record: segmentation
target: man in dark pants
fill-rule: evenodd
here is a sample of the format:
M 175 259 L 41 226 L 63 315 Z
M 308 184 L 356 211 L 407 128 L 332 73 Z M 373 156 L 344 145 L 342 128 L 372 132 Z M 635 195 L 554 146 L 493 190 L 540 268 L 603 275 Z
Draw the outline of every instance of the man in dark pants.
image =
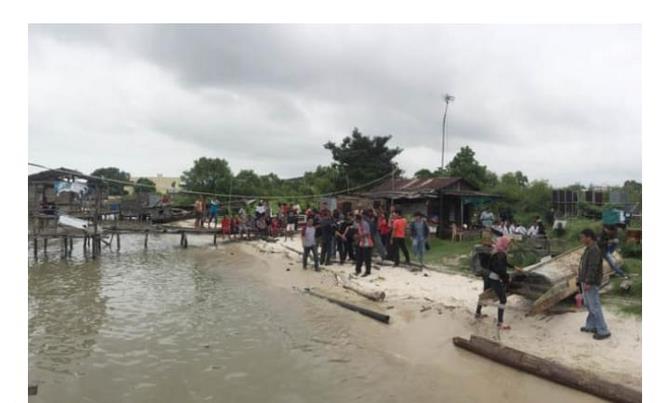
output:
M 357 239 L 358 237 L 357 246 L 356 262 L 355 271 L 356 275 L 360 274 L 363 263 L 365 263 L 366 270 L 362 277 L 370 276 L 371 272 L 371 263 L 372 249 L 374 245 L 374 241 L 373 241 L 369 223 L 367 219 L 363 219 L 361 215 L 356 215 Z
M 306 226 L 302 230 L 301 236 L 303 247 L 303 269 L 307 269 L 307 263 L 309 254 L 312 253 L 314 258 L 314 262 L 315 270 L 319 272 L 319 260 L 317 255 L 316 246 L 316 230 L 314 226 L 311 218 L 307 220 Z
M 335 233 L 334 222 L 332 218 L 329 210 L 325 209 L 321 215 L 322 217 L 320 222 L 321 234 L 321 247 L 320 260 L 321 264 L 326 265 L 331 265 L 331 258 L 333 254 L 332 245 L 333 247 L 333 238 Z
M 400 261 L 399 250 L 402 250 L 404 255 L 406 264 L 410 264 L 410 259 L 408 250 L 405 241 L 407 223 L 406 219 L 402 216 L 402 212 L 400 210 L 396 210 L 393 214 L 392 233 L 391 244 L 392 250 L 392 254 L 394 261 L 394 266 L 398 266 Z
M 601 252 L 597 244 L 596 236 L 593 230 L 589 229 L 584 229 L 580 234 L 580 242 L 586 247 L 580 261 L 578 280 L 583 296 L 584 303 L 589 313 L 586 319 L 586 324 L 580 329 L 582 332 L 593 333 L 593 339 L 600 340 L 610 337 L 610 333 L 605 322 L 599 297 L 599 287 L 602 280 L 603 272 L 603 265 Z

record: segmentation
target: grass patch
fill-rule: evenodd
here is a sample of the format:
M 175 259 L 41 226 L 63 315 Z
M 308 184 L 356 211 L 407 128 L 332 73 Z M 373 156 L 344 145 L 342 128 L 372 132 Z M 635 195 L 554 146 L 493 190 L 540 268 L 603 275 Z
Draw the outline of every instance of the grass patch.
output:
M 445 239 L 433 238 L 429 239 L 430 250 L 426 252 L 424 259 L 426 263 L 436 265 L 441 265 L 453 267 L 465 271 L 469 270 L 468 258 L 463 259 L 461 258 L 464 254 L 468 256 L 475 245 L 479 243 L 479 239 L 460 241 L 453 241 Z

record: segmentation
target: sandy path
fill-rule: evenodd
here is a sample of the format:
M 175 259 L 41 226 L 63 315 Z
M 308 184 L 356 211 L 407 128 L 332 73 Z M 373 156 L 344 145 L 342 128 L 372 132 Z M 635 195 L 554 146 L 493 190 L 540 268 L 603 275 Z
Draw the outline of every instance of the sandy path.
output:
M 459 274 L 447 274 L 430 270 L 411 272 L 402 267 L 395 268 L 385 265 L 366 278 L 349 277 L 357 284 L 375 290 L 384 290 L 387 296 L 384 303 L 364 302 L 381 311 L 393 305 L 393 326 L 403 326 L 411 323 L 413 316 L 438 315 L 450 310 L 450 316 L 461 322 L 467 332 L 499 340 L 506 345 L 556 361 L 573 368 L 580 368 L 598 374 L 603 378 L 641 389 L 641 319 L 627 315 L 623 316 L 605 308 L 605 316 L 613 337 L 603 341 L 595 341 L 589 335 L 579 331 L 586 317 L 586 311 L 547 316 L 525 317 L 531 303 L 521 296 L 511 296 L 508 300 L 505 320 L 513 329 L 498 334 L 494 322 L 496 310 L 493 306 L 484 308 L 484 312 L 489 314 L 488 318 L 478 321 L 473 318 L 478 295 L 482 288 L 481 280 Z M 282 278 L 287 278 L 285 271 L 289 268 L 295 272 L 301 272 L 301 257 L 294 251 L 302 249 L 297 236 L 292 240 L 271 243 L 256 241 L 240 245 L 246 250 L 258 255 L 274 268 L 278 283 L 282 283 Z M 321 287 L 359 301 L 363 298 L 336 286 L 333 271 L 348 277 L 354 270 L 352 265 L 333 264 L 319 274 L 311 272 L 312 276 L 293 276 L 284 282 L 287 287 L 291 284 L 303 287 Z

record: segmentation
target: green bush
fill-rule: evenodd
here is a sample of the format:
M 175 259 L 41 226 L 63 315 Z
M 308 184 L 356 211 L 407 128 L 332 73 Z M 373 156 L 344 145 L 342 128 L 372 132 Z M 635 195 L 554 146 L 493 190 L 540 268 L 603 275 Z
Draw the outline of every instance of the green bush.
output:
M 636 244 L 624 243 L 621 247 L 621 253 L 624 258 L 642 258 L 642 247 L 640 244 Z

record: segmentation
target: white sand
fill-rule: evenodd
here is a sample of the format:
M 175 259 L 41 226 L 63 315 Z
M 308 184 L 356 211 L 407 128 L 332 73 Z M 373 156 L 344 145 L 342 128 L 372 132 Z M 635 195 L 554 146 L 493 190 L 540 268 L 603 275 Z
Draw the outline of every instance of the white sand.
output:
M 579 312 L 544 316 L 526 317 L 525 313 L 529 310 L 530 301 L 520 296 L 509 296 L 504 320 L 512 329 L 498 333 L 495 323 L 496 307 L 485 307 L 484 312 L 490 317 L 479 320 L 474 320 L 474 309 L 483 286 L 480 279 L 459 274 L 447 274 L 430 270 L 411 272 L 405 268 L 385 265 L 366 278 L 349 276 L 355 270 L 351 264 L 340 265 L 336 263 L 330 266 L 319 275 L 315 272 L 313 278 L 322 278 L 318 284 L 323 285 L 325 276 L 333 277 L 331 284 L 335 284 L 333 272 L 343 275 L 359 285 L 375 290 L 383 290 L 386 294 L 386 301 L 378 304 L 380 311 L 391 306 L 400 307 L 409 307 L 421 315 L 438 315 L 448 310 L 469 329 L 470 333 L 499 340 L 504 344 L 560 363 L 573 368 L 581 368 L 599 375 L 606 379 L 641 389 L 641 319 L 628 315 L 621 315 L 606 308 L 604 313 L 612 336 L 604 341 L 593 340 L 591 335 L 579 331 L 585 320 L 587 314 L 584 308 Z M 262 241 L 249 242 L 246 247 L 266 260 L 274 268 L 282 272 L 288 264 L 296 268 L 301 267 L 301 258 L 295 251 L 301 251 L 299 236 L 292 240 L 269 243 Z M 396 320 L 392 325 L 400 326 L 412 320 L 404 314 L 403 320 Z M 339 292 L 351 293 L 340 288 Z M 396 308 L 395 313 L 402 314 Z

